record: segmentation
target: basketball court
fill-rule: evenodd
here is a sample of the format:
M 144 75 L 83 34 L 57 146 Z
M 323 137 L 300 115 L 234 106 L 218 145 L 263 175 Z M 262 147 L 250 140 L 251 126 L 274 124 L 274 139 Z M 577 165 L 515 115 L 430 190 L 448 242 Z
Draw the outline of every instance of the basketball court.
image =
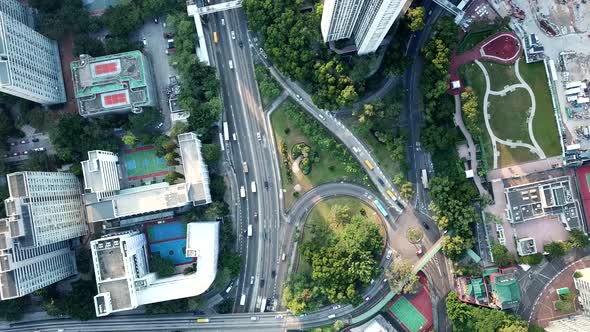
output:
M 421 330 L 427 322 L 427 320 L 404 296 L 400 296 L 398 300 L 393 303 L 389 309 L 406 328 L 411 332 L 417 332 Z
M 123 156 L 125 161 L 124 165 L 126 170 L 128 181 L 138 180 L 160 176 L 165 176 L 168 172 L 168 167 L 165 160 L 156 155 L 153 146 L 145 146 L 138 148 L 124 151 Z
M 186 257 L 186 236 L 187 232 L 185 223 L 174 219 L 159 223 L 151 223 L 146 225 L 146 230 L 148 241 L 148 246 L 150 255 L 157 255 L 172 262 L 177 266 L 192 263 L 194 258 L 190 257 Z

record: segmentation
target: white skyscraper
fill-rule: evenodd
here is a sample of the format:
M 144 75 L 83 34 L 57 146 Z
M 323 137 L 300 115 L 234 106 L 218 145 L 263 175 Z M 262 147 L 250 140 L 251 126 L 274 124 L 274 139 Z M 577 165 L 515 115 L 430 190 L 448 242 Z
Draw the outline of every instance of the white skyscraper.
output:
M 45 105 L 65 103 L 66 97 L 59 52 L 57 43 L 42 35 L 31 28 L 32 22 L 28 8 L 13 0 L 1 0 L 0 5 L 0 91 L 12 95 Z
M 23 296 L 77 273 L 74 255 L 70 248 L 69 240 L 87 234 L 87 229 L 79 182 L 73 174 L 53 172 L 19 172 L 7 175 L 10 196 L 5 202 L 7 218 L 0 219 L 0 299 L 9 299 Z
M 394 22 L 403 10 L 412 0 L 325 0 L 323 10 L 321 24 L 321 30 L 325 42 L 335 41 L 340 39 L 353 38 L 360 55 L 373 52 L 378 48 Z

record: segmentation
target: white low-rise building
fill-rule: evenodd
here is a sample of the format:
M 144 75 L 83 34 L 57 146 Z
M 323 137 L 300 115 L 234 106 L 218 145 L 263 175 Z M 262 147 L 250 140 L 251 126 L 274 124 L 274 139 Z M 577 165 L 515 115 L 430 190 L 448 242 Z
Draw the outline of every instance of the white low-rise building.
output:
M 97 316 L 105 316 L 115 312 L 130 310 L 142 305 L 196 296 L 205 292 L 211 285 L 215 279 L 217 268 L 219 229 L 219 222 L 199 222 L 187 224 L 187 239 L 186 256 L 196 258 L 196 267 L 195 272 L 188 274 L 179 274 L 164 278 L 159 278 L 157 274 L 149 271 L 147 240 L 144 234 L 136 231 L 109 236 L 91 242 L 92 256 L 97 283 L 98 293 L 94 299 Z
M 209 174 L 201 154 L 201 142 L 193 132 L 182 134 L 178 136 L 179 147 L 185 183 L 171 184 L 164 182 L 132 188 L 120 189 L 119 179 L 120 177 L 118 164 L 119 160 L 117 156 L 109 152 L 103 151 L 89 151 L 89 160 L 82 162 L 86 193 L 84 197 L 88 222 L 101 222 L 136 216 L 178 208 L 192 204 L 196 206 L 207 204 L 211 202 L 211 196 L 209 188 Z

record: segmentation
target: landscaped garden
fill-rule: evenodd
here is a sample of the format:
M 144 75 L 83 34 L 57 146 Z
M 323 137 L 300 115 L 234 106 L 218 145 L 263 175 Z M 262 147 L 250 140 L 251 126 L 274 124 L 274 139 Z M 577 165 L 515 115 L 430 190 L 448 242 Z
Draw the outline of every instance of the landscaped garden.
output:
M 522 88 L 516 88 L 513 92 L 509 92 L 504 96 L 491 95 L 488 97 L 489 105 L 488 109 L 491 117 L 490 121 L 493 132 L 498 138 L 506 140 L 521 141 L 524 143 L 531 143 L 527 125 L 528 114 L 531 106 L 531 102 L 528 92 Z
M 363 288 L 369 285 L 378 272 L 379 258 L 383 251 L 385 233 L 378 214 L 368 205 L 352 197 L 338 197 L 322 201 L 313 208 L 307 218 L 303 231 L 296 272 L 290 276 L 283 293 L 283 302 L 294 314 L 316 309 L 328 303 L 358 303 L 362 300 L 361 296 Z
M 303 111 L 292 100 L 288 100 L 270 115 L 277 146 L 279 150 L 282 183 L 284 191 L 285 205 L 288 209 L 300 195 L 321 184 L 336 181 L 345 181 L 371 186 L 368 177 L 359 164 L 346 147 L 331 136 L 329 132 L 316 120 Z

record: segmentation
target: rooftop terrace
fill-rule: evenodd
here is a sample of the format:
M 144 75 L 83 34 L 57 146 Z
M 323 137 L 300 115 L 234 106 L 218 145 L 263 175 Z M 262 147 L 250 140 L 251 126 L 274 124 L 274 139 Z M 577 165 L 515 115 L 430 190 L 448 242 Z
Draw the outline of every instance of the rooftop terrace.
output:
M 71 68 L 74 84 L 75 94 L 78 101 L 79 112 L 83 116 L 89 116 L 101 113 L 128 110 L 139 112 L 142 106 L 149 106 L 154 102 L 150 99 L 145 60 L 147 60 L 139 50 L 95 58 L 85 55 L 81 56 L 80 60 L 71 63 Z

